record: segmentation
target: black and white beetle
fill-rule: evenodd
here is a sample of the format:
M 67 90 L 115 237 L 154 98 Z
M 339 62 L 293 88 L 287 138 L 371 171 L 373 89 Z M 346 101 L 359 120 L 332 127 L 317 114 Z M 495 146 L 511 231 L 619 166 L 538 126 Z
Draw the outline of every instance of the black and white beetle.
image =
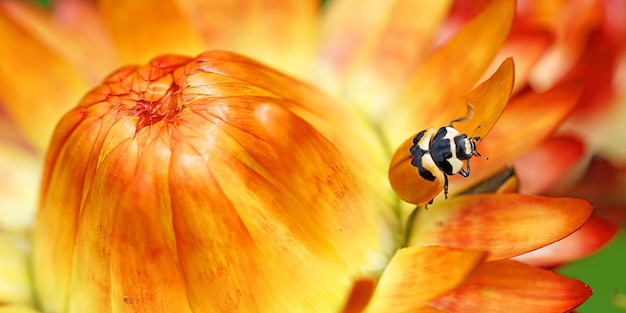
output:
M 432 174 L 436 171 L 442 171 L 445 180 L 444 187 L 445 198 L 447 199 L 448 191 L 448 176 L 458 174 L 467 178 L 470 174 L 470 159 L 474 156 L 482 156 L 476 149 L 476 142 L 480 140 L 480 137 L 469 137 L 465 134 L 461 134 L 457 129 L 453 127 L 453 123 L 460 122 L 470 119 L 473 113 L 473 106 L 468 102 L 468 113 L 466 116 L 452 120 L 448 126 L 440 127 L 437 131 L 434 127 L 421 131 L 414 137 L 412 146 L 409 151 L 412 157 L 411 164 L 417 168 L 420 176 L 425 179 L 430 181 L 434 181 L 436 177 Z M 466 169 L 463 168 L 465 160 L 466 165 Z

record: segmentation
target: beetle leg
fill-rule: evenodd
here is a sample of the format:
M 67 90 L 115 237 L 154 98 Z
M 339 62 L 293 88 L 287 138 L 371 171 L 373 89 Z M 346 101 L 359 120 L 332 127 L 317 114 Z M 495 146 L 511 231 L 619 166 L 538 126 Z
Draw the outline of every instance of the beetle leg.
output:
M 444 173 L 444 180 L 445 178 L 444 187 L 444 191 L 445 199 L 448 199 L 448 175 Z
M 464 177 L 468 177 L 470 174 L 470 159 L 466 160 L 466 169 L 461 169 L 459 173 L 459 174 Z

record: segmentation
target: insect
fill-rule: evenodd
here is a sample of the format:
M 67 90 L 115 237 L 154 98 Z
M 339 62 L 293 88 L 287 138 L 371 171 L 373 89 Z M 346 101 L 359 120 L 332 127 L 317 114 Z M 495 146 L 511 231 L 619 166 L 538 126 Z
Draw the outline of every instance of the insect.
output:
M 468 112 L 466 116 L 452 120 L 447 126 L 441 127 L 437 130 L 435 128 L 431 128 L 421 131 L 414 137 L 412 146 L 409 151 L 412 157 L 411 164 L 417 168 L 420 176 L 425 179 L 431 181 L 435 180 L 434 172 L 438 171 L 442 172 L 445 180 L 444 187 L 444 193 L 446 200 L 448 193 L 448 176 L 458 174 L 467 178 L 470 174 L 470 159 L 474 156 L 482 156 L 476 149 L 476 143 L 482 137 L 469 136 L 465 134 L 461 134 L 452 124 L 465 121 L 471 118 L 473 111 L 473 106 L 468 102 Z M 465 170 L 462 166 L 466 165 Z M 432 204 L 433 200 L 428 203 Z

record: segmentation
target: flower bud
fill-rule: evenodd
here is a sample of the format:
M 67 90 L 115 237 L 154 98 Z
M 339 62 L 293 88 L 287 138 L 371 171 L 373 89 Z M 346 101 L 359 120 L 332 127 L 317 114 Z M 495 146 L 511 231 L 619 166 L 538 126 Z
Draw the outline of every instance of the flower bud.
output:
M 292 111 L 293 106 L 305 107 L 319 96 L 310 87 L 243 57 L 223 52 L 207 52 L 195 58 L 166 56 L 155 59 L 148 65 L 121 69 L 107 78 L 103 84 L 88 94 L 77 107 L 65 115 L 58 125 L 47 156 L 39 212 L 34 234 L 34 275 L 37 295 L 44 311 L 67 312 L 193 312 L 239 311 L 244 312 L 329 312 L 338 310 L 349 293 L 353 278 L 381 267 L 378 262 L 386 229 L 379 215 L 381 210 L 340 150 L 306 120 Z

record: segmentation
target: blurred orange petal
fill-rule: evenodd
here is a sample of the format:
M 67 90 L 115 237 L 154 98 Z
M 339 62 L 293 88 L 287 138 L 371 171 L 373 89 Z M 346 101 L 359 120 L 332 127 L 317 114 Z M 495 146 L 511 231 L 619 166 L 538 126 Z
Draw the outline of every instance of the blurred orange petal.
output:
M 473 270 L 478 266 L 485 256 L 484 252 L 478 251 L 461 250 L 442 246 L 431 246 L 429 247 L 409 247 L 398 250 L 385 269 L 377 286 L 366 312 L 413 312 L 427 302 L 438 298 L 460 285 Z
M 449 294 L 431 304 L 436 308 L 450 312 L 501 312 L 505 313 L 514 312 L 568 312 L 581 304 L 592 295 L 592 290 L 585 284 L 577 280 L 556 274 L 521 263 L 509 260 L 483 263 L 468 279 L 464 284 Z
M 603 247 L 617 234 L 618 228 L 616 225 L 603 218 L 595 216 L 591 216 L 581 228 L 566 238 L 544 247 L 519 256 L 515 257 L 516 260 L 539 267 L 550 268 L 582 258 L 596 252 Z
M 486 78 L 488 73 L 493 72 L 503 60 L 510 57 L 515 60 L 516 69 L 514 93 L 516 93 L 528 85 L 528 77 L 530 72 L 539 59 L 548 48 L 554 39 L 545 31 L 517 31 L 513 28 L 502 47 L 494 58 L 484 77 Z
M 404 83 L 410 74 L 431 51 L 436 32 L 449 9 L 452 1 L 435 1 L 427 2 L 416 0 L 396 1 L 388 13 L 384 11 L 377 12 L 381 20 L 376 26 L 377 28 L 369 33 L 364 45 L 351 59 L 350 65 L 345 76 L 345 85 L 341 93 L 351 101 L 358 104 L 372 116 L 376 116 L 388 105 L 388 101 L 398 92 L 398 87 Z M 347 27 L 360 27 L 361 23 L 355 23 Z
M 12 22 L 9 14 L 4 10 L 0 10 L 0 36 L 3 40 L 3 47 L 0 51 L 0 96 L 7 112 L 14 120 L 19 129 L 39 151 L 43 151 L 47 145 L 56 123 L 65 112 L 75 104 L 88 89 L 88 84 L 83 75 L 61 57 L 57 55 L 22 27 Z
M 402 139 L 407 137 L 417 129 L 424 129 L 430 126 L 437 126 L 442 124 L 433 125 L 433 120 L 451 112 L 455 118 L 458 112 L 464 112 L 464 103 L 458 102 L 478 81 L 483 74 L 507 36 L 512 22 L 515 9 L 515 1 L 509 0 L 494 1 L 473 20 L 469 22 L 447 43 L 441 48 L 435 52 L 418 67 L 393 103 L 390 108 L 382 117 L 382 124 L 387 131 L 391 146 L 396 146 Z
M 442 245 L 464 249 L 489 251 L 488 260 L 508 258 L 540 248 L 563 238 L 577 230 L 591 214 L 592 207 L 587 201 L 569 198 L 555 198 L 507 193 L 505 194 L 488 194 L 460 196 L 446 201 L 439 201 L 425 209 L 418 211 L 411 226 L 412 232 L 408 238 L 408 245 Z
M 39 6 L 27 1 L 0 1 L 0 10 L 4 11 L 11 19 L 11 21 L 20 27 L 32 37 L 38 39 L 42 45 L 51 52 L 71 64 L 91 83 L 98 83 L 107 74 L 118 65 L 117 57 L 109 39 L 107 32 L 93 2 L 86 1 L 66 0 L 53 1 L 51 10 L 47 11 Z
M 314 54 L 316 50 L 318 8 L 320 2 L 308 0 L 284 0 L 268 2 L 256 0 L 234 1 L 223 1 L 177 0 L 176 4 L 188 18 L 189 22 L 199 31 L 208 49 L 228 50 L 247 55 L 287 73 L 301 77 L 310 72 Z
M 461 133 L 484 137 L 492 128 L 502 113 L 509 98 L 513 86 L 514 68 L 512 59 L 506 59 L 491 77 L 473 90 L 461 101 L 455 101 L 454 106 L 437 116 L 432 118 L 431 122 L 433 127 L 440 127 L 448 125 L 451 120 L 467 115 L 468 103 L 473 106 L 473 114 L 472 118 L 454 125 Z M 409 151 L 413 143 L 414 134 L 402 143 L 396 150 L 390 162 L 389 171 L 389 178 L 392 188 L 402 200 L 419 205 L 426 203 L 440 193 L 444 184 L 444 177 L 441 171 L 435 171 L 435 181 L 428 181 L 421 177 L 416 167 L 411 164 L 412 156 Z
M 532 150 L 522 156 L 514 161 L 514 165 L 520 181 L 520 188 L 519 192 L 525 194 L 540 194 L 544 193 L 554 186 L 582 160 L 584 151 L 584 144 L 580 139 L 570 136 L 563 135 L 551 137 L 541 143 Z
M 147 0 L 129 1 L 102 0 L 98 2 L 100 11 L 121 59 L 122 63 L 145 63 L 155 56 L 165 52 L 173 54 L 195 55 L 205 50 L 199 32 L 192 27 L 177 6 L 174 0 L 151 1 Z
M 472 164 L 472 175 L 467 178 L 450 176 L 450 188 L 457 191 L 462 190 L 496 173 L 517 158 L 526 153 L 553 133 L 573 109 L 578 101 L 581 89 L 580 84 L 571 83 L 558 86 L 545 92 L 537 93 L 530 92 L 513 98 L 507 106 L 500 118 L 487 137 L 480 142 L 479 150 L 483 156 L 489 157 L 488 161 L 479 160 Z

